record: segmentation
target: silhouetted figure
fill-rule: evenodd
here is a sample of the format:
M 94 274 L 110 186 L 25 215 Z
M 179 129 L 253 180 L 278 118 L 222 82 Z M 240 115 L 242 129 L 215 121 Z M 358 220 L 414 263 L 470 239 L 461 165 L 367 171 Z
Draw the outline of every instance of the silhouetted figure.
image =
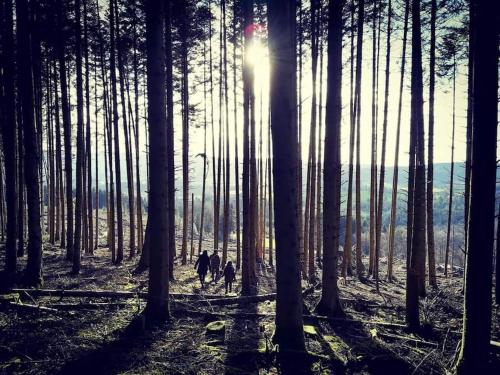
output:
M 198 257 L 198 258 L 195 264 L 195 269 L 197 269 L 197 273 L 199 274 L 199 277 L 202 288 L 204 288 L 205 284 L 205 278 L 209 268 L 210 264 L 210 259 L 206 250 Z
M 220 265 L 221 261 L 217 250 L 214 250 L 214 252 L 210 257 L 210 266 L 212 281 L 216 281 L 219 279 Z
M 235 280 L 236 279 L 235 274 L 235 270 L 231 261 L 228 261 L 226 265 L 223 272 L 224 279 L 225 285 L 225 293 L 227 294 L 229 288 L 229 292 L 232 292 L 232 284 Z

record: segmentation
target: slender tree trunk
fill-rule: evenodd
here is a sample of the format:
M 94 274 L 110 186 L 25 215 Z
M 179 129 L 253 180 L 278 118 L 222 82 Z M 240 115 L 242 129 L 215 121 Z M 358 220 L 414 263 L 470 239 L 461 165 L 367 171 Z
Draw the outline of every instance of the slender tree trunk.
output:
M 222 4 L 223 38 L 223 56 L 224 78 L 224 104 L 225 108 L 226 132 L 225 137 L 226 135 L 225 143 L 226 147 L 225 168 L 225 193 L 223 226 L 224 230 L 223 241 L 223 245 L 222 264 L 225 265 L 227 258 L 228 241 L 230 232 L 229 225 L 229 221 L 230 211 L 229 207 L 230 199 L 230 154 L 229 131 L 228 90 L 228 78 L 227 55 L 227 45 L 226 41 L 227 39 L 226 16 L 226 4 L 225 0 L 222 0 Z
M 204 42 L 203 47 L 203 97 L 204 113 L 203 146 L 203 154 L 201 157 L 203 162 L 202 191 L 201 209 L 200 216 L 199 236 L 198 249 L 198 254 L 202 254 L 202 248 L 204 225 L 205 210 L 206 188 L 207 166 L 207 146 L 206 148 L 207 140 L 207 89 L 206 66 L 206 45 Z M 190 264 L 193 260 L 193 249 L 190 256 Z
M 347 194 L 346 211 L 346 221 L 344 245 L 344 255 L 342 261 L 342 276 L 345 277 L 352 274 L 352 268 L 350 260 L 352 256 L 352 200 L 353 193 L 352 189 L 353 181 L 354 146 L 356 122 L 355 115 L 354 82 L 354 34 L 355 26 L 354 24 L 355 8 L 354 0 L 351 0 L 350 7 L 351 32 L 350 37 L 350 107 L 350 124 L 349 147 L 348 180 Z
M 91 136 L 90 103 L 90 84 L 89 45 L 88 32 L 87 9 L 87 0 L 84 0 L 84 34 L 85 48 L 84 52 L 85 66 L 85 78 L 86 96 L 85 100 L 86 108 L 86 147 L 85 145 L 87 160 L 87 200 L 87 214 L 88 218 L 87 222 L 88 228 L 88 244 L 87 251 L 91 254 L 93 254 L 94 243 L 93 220 L 93 210 L 92 187 L 92 169 Z
M 137 40 L 136 24 L 134 21 L 133 28 L 133 64 L 134 86 L 134 104 L 135 118 L 134 129 L 136 169 L 136 203 L 137 225 L 137 239 L 138 251 L 141 251 L 143 244 L 143 236 L 144 232 L 143 223 L 142 198 L 141 192 L 140 165 L 140 157 L 139 138 L 140 134 L 139 105 L 139 91 L 138 87 L 139 83 L 138 73 Z
M 181 24 L 180 31 L 181 45 L 180 49 L 181 59 L 182 93 L 183 112 L 182 123 L 182 161 L 183 201 L 183 213 L 182 246 L 181 250 L 182 264 L 186 264 L 187 250 L 187 241 L 189 221 L 189 92 L 188 69 L 188 57 L 187 34 L 188 30 L 187 19 L 187 11 L 185 8 L 186 4 L 183 3 L 183 14 L 181 17 Z
M 237 64 L 236 45 L 239 38 L 239 34 L 237 30 L 236 14 L 237 2 L 233 2 L 233 36 L 234 40 L 233 45 L 233 102 L 234 110 L 233 115 L 234 129 L 235 165 L 235 198 L 236 202 L 235 206 L 236 210 L 235 214 L 236 218 L 236 269 L 239 270 L 241 265 L 241 235 L 240 212 L 240 186 L 239 163 L 238 136 L 239 131 L 238 124 L 237 86 Z
M 492 315 L 492 281 L 496 172 L 496 152 L 498 108 L 498 6 L 493 2 L 484 2 L 475 0 L 471 2 L 472 9 L 474 36 L 472 40 L 473 52 L 473 70 L 474 82 L 472 86 L 473 104 L 473 130 L 472 161 L 473 169 L 471 178 L 470 207 L 469 248 L 467 254 L 462 340 L 456 370 L 457 374 L 471 374 L 481 368 L 488 372 Z
M 311 5 L 311 42 L 312 64 L 312 88 L 310 138 L 308 175 L 309 175 L 308 189 L 309 193 L 308 205 L 309 215 L 309 221 L 305 223 L 308 227 L 307 233 L 308 241 L 308 277 L 310 282 L 313 282 L 315 278 L 315 253 L 316 215 L 316 171 L 317 167 L 316 154 L 316 143 L 317 103 L 317 72 L 318 46 L 317 25 L 318 21 L 317 12 L 318 4 L 316 0 L 312 0 Z
M 166 91 L 167 113 L 167 146 L 168 150 L 174 150 L 174 114 L 173 91 L 173 72 L 172 43 L 171 24 L 172 12 L 171 2 L 165 5 L 165 44 L 166 66 Z M 168 153 L 168 169 L 169 173 L 168 178 L 168 197 L 169 201 L 168 206 L 168 213 L 169 249 L 170 253 L 169 262 L 169 277 L 172 281 L 174 277 L 173 272 L 174 262 L 174 258 L 176 254 L 175 229 L 175 174 L 174 155 L 173 151 Z
M 165 113 L 166 102 L 165 89 L 166 75 L 165 71 L 164 28 L 165 6 L 170 7 L 170 1 L 163 1 L 147 0 L 146 5 L 146 40 L 147 62 L 148 105 L 149 141 L 150 148 L 149 161 L 151 169 L 155 171 L 155 177 L 150 179 L 148 223 L 151 244 L 150 251 L 151 261 L 147 303 L 145 313 L 148 325 L 166 321 L 169 317 L 169 306 L 168 302 L 169 288 L 169 244 L 168 185 L 169 181 L 168 154 L 173 154 L 173 149 L 167 149 L 167 127 Z
M 499 223 L 500 217 L 500 202 L 499 204 L 499 208 L 497 222 L 496 245 L 495 266 L 496 264 L 495 273 L 495 278 L 496 282 L 495 287 L 495 297 L 497 305 L 500 305 L 500 221 Z
M 373 20 L 372 29 L 372 83 L 371 120 L 371 153 L 370 186 L 369 241 L 369 275 L 375 276 L 374 271 L 375 267 L 376 227 L 377 197 L 377 123 L 377 96 L 376 92 L 378 73 L 377 68 L 378 64 L 377 53 L 377 19 L 381 17 L 378 13 L 377 3 L 379 3 L 379 9 L 380 7 L 380 1 L 374 0 L 373 3 L 373 12 L 372 16 Z
M 473 55 L 475 52 L 475 47 L 473 42 L 475 29 L 474 22 L 473 10 L 472 6 L 469 6 L 469 28 L 468 65 L 467 88 L 467 110 L 466 133 L 466 151 L 465 172 L 464 195 L 464 242 L 465 256 L 468 250 L 469 236 L 470 208 L 470 194 L 471 184 L 472 162 L 473 123 L 473 97 L 472 93 L 474 80 L 474 64 Z
M 452 122 L 452 134 L 451 157 L 450 178 L 449 193 L 448 208 L 447 231 L 446 241 L 445 260 L 445 269 L 444 273 L 446 277 L 448 275 L 449 253 L 450 245 L 451 225 L 453 202 L 454 166 L 455 133 L 455 110 L 456 74 L 455 55 L 453 58 L 453 86 L 452 93 L 453 97 Z M 451 271 L 453 275 L 453 267 Z M 451 261 L 453 262 L 453 258 Z
M 83 113 L 83 86 L 81 32 L 80 15 L 81 17 L 80 0 L 75 0 L 75 30 L 76 70 L 76 75 L 77 113 L 77 137 L 76 141 L 77 147 L 76 170 L 76 192 L 74 245 L 73 252 L 73 261 L 72 274 L 78 274 L 80 270 L 82 225 L 82 215 L 85 215 L 83 201 L 83 180 L 84 156 Z
M 99 109 L 98 111 L 97 88 L 97 61 L 95 61 L 94 68 L 94 94 L 95 116 L 95 228 L 94 242 L 95 243 L 91 244 L 93 250 L 97 250 L 99 241 L 99 210 L 100 206 L 99 197 L 99 178 L 98 172 L 99 160 L 98 153 L 99 149 L 98 144 L 98 117 Z
M 63 122 L 64 132 L 65 167 L 66 199 L 66 212 L 67 216 L 66 223 L 66 260 L 73 260 L 73 199 L 72 194 L 73 190 L 72 173 L 72 157 L 71 134 L 71 117 L 68 96 L 68 87 L 66 69 L 66 63 L 64 47 L 62 36 L 62 31 L 66 16 L 64 13 L 64 8 L 61 0 L 59 0 L 56 7 L 57 11 L 58 32 L 57 43 L 57 51 L 59 64 L 61 91 L 61 102 Z
M 251 225 L 252 217 L 251 197 L 250 186 L 251 180 L 250 171 L 251 167 L 250 152 L 250 133 L 252 112 L 251 107 L 254 103 L 251 99 L 253 90 L 253 74 L 248 59 L 248 51 L 250 47 L 253 35 L 252 29 L 246 30 L 244 25 L 250 25 L 253 21 L 253 0 L 244 0 L 243 5 L 244 50 L 243 67 L 243 107 L 244 111 L 243 142 L 243 186 L 242 190 L 243 208 L 243 236 L 242 259 L 242 294 L 245 295 L 256 293 L 255 256 L 255 249 L 252 245 L 252 238 L 255 234 Z
M 433 288 L 437 288 L 435 260 L 434 224 L 433 217 L 433 173 L 434 135 L 434 114 L 435 92 L 435 60 L 436 38 L 436 24 L 437 0 L 431 0 L 431 17 L 430 56 L 429 79 L 429 124 L 428 147 L 427 192 L 427 241 L 428 251 L 429 283 Z
M 48 172 L 48 185 L 49 189 L 48 193 L 49 203 L 48 218 L 49 242 L 53 245 L 55 245 L 55 232 L 56 228 L 55 224 L 56 202 L 56 185 L 54 157 L 54 144 L 53 140 L 54 136 L 53 130 L 52 107 L 52 88 L 49 63 L 46 66 L 46 85 L 48 93 L 46 100 L 46 104 L 47 108 L 46 112 L 47 118 L 47 142 Z
M 269 246 L 269 264 L 272 268 L 274 265 L 274 254 L 273 256 L 274 248 L 274 237 L 273 208 L 273 196 L 272 191 L 273 187 L 272 176 L 272 163 L 273 161 L 271 143 L 271 123 L 269 120 L 268 127 L 268 181 L 268 208 L 269 212 L 268 216 Z
M 295 3 L 286 1 L 269 1 L 268 6 L 268 16 L 270 63 L 272 70 L 270 86 L 272 136 L 274 153 L 273 162 L 275 209 L 276 219 L 275 224 L 277 252 L 277 283 L 276 326 L 274 338 L 282 352 L 304 350 L 305 346 L 303 329 L 300 266 L 300 252 L 298 238 L 297 203 L 297 163 L 295 159 L 297 143 L 296 76 L 295 61 L 296 57 L 295 44 Z
M 117 0 L 115 0 L 114 8 L 116 25 L 117 54 L 120 92 L 123 130 L 125 143 L 126 171 L 127 175 L 127 185 L 129 214 L 129 257 L 131 258 L 135 256 L 136 250 L 136 235 L 134 193 L 133 175 L 132 156 L 129 146 L 130 142 L 129 125 L 127 122 L 127 116 L 125 96 L 125 82 L 126 70 L 124 60 L 125 58 L 121 39 L 120 38 L 120 22 L 118 12 L 118 4 Z M 118 136 L 118 131 L 115 134 L 115 143 Z
M 60 205 L 59 213 L 60 231 L 60 244 L 61 248 L 65 248 L 66 240 L 66 230 L 65 207 L 65 198 L 64 187 L 62 155 L 61 126 L 60 122 L 59 107 L 58 85 L 57 68 L 56 62 L 54 65 L 54 73 L 53 71 L 54 83 L 55 119 L 56 139 L 56 167 L 58 174 L 57 178 L 59 182 L 58 188 L 58 193 L 59 197 L 58 201 L 58 205 Z
M 356 271 L 359 277 L 366 271 L 362 261 L 362 244 L 361 237 L 362 233 L 361 216 L 361 186 L 360 147 L 361 104 L 362 58 L 363 31 L 364 21 L 364 0 L 359 0 L 358 9 L 358 14 L 356 52 L 356 70 L 355 93 L 355 106 L 354 104 L 356 123 L 356 178 L 355 182 L 356 198 L 356 204 L 355 208 L 356 212 Z
M 396 227 L 397 205 L 398 182 L 399 172 L 399 156 L 400 136 L 402 107 L 402 100 L 403 94 L 406 59 L 407 37 L 408 31 L 409 9 L 409 0 L 405 0 L 405 9 L 403 33 L 403 41 L 401 63 L 398 107 L 395 147 L 395 150 L 392 187 L 391 208 L 390 226 L 388 252 L 388 262 L 387 277 L 389 281 L 393 281 L 393 264 L 395 245 L 395 231 Z
M 297 204 L 298 208 L 297 212 L 298 216 L 299 234 L 299 246 L 301 259 L 302 273 L 305 276 L 307 272 L 307 263 L 306 258 L 307 254 L 306 245 L 307 240 L 305 239 L 303 230 L 304 226 L 304 215 L 306 215 L 307 209 L 303 210 L 303 172 L 302 149 L 302 84 L 303 66 L 302 62 L 303 32 L 303 15 L 302 0 L 298 0 L 297 4 L 298 10 L 299 25 L 296 31 L 298 48 L 298 113 L 297 118 L 298 122 L 297 141 L 297 165 L 298 169 L 297 180 Z
M 382 220 L 385 177 L 385 161 L 386 153 L 387 131 L 389 97 L 390 62 L 391 54 L 391 35 L 392 27 L 391 29 L 392 13 L 392 2 L 389 0 L 388 5 L 387 28 L 386 60 L 385 71 L 385 85 L 384 104 L 382 138 L 381 162 L 380 167 L 379 185 L 378 194 L 376 228 L 375 268 L 374 273 L 377 291 L 379 290 L 379 259 L 381 247 Z
M 18 151 L 17 156 L 17 175 L 18 181 L 17 185 L 18 189 L 18 204 L 17 209 L 18 213 L 17 237 L 18 242 L 17 249 L 17 257 L 23 257 L 25 249 L 24 248 L 25 241 L 24 234 L 25 233 L 24 228 L 25 214 L 24 210 L 25 202 L 25 194 L 24 171 L 23 165 L 24 153 L 23 130 L 21 104 L 21 100 L 18 99 L 16 107 L 17 117 L 16 115 L 17 123 L 17 147 Z
M 319 92 L 318 115 L 318 149 L 316 187 L 316 226 L 315 230 L 316 232 L 316 253 L 315 259 L 317 263 L 321 264 L 322 254 L 322 209 L 322 173 L 323 169 L 322 156 L 322 138 L 323 116 L 323 42 L 322 19 L 322 12 L 320 6 L 319 24 L 318 29 L 319 59 L 320 63 L 319 68 Z
M 123 222 L 122 203 L 121 180 L 120 146 L 118 122 L 119 121 L 117 85 L 116 74 L 116 60 L 115 53 L 116 49 L 115 36 L 115 4 L 115 0 L 110 0 L 109 25 L 110 23 L 110 62 L 111 84 L 112 119 L 114 138 L 114 155 L 116 183 L 116 209 L 117 231 L 117 256 L 114 263 L 120 264 L 123 259 Z

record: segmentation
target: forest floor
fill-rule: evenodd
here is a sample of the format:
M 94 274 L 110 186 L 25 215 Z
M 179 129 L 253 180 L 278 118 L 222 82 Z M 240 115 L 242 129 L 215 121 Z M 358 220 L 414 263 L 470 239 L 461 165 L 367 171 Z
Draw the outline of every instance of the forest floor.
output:
M 374 280 L 359 280 L 355 277 L 338 280 L 345 316 L 334 320 L 314 316 L 313 310 L 320 296 L 319 287 L 305 297 L 304 306 L 307 354 L 284 358 L 277 357 L 270 341 L 274 325 L 275 302 L 272 297 L 264 302 L 218 306 L 206 302 L 215 296 L 225 297 L 223 281 L 210 283 L 206 289 L 201 289 L 192 263 L 182 266 L 176 259 L 174 280 L 170 285 L 170 292 L 190 295 L 182 300 L 177 299 L 171 303 L 172 319 L 166 326 L 153 330 L 143 330 L 140 314 L 146 304 L 142 298 L 123 299 L 109 298 L 38 297 L 25 293 L 0 297 L 0 373 L 39 374 L 113 374 L 117 373 L 146 374 L 274 374 L 278 373 L 301 374 L 443 374 L 451 369 L 460 337 L 462 309 L 462 276 L 444 278 L 438 271 L 439 290 L 428 289 L 427 297 L 421 300 L 421 317 L 424 327 L 419 335 L 407 333 L 404 327 L 405 285 L 405 269 L 401 261 L 395 265 L 395 282 L 380 281 L 380 292 L 376 292 Z M 44 289 L 83 290 L 146 291 L 148 273 L 134 274 L 138 259 L 126 260 L 120 265 L 112 265 L 107 248 L 99 248 L 93 256 L 83 255 L 80 275 L 76 277 L 69 274 L 71 267 L 60 249 L 46 244 L 44 250 Z M 274 293 L 274 269 L 267 265 L 259 267 L 259 294 Z M 493 306 L 493 340 L 500 341 L 500 307 Z M 493 352 L 493 373 L 500 373 L 500 354 Z M 212 322 L 222 322 L 223 329 L 210 333 L 206 326 Z M 240 278 L 238 273 L 234 297 L 239 292 Z M 18 305 L 19 301 L 32 306 L 43 306 L 27 308 Z M 386 269 L 382 258 L 381 269 Z M 304 281 L 304 289 L 310 286 Z M 231 249 L 230 258 L 235 255 Z

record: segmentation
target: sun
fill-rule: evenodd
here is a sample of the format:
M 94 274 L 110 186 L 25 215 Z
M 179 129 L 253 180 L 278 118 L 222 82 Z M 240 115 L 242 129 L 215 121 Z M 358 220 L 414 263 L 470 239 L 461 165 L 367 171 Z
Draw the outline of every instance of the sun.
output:
M 263 45 L 260 41 L 254 40 L 251 44 L 248 51 L 247 56 L 247 61 L 253 68 L 257 70 L 265 64 L 268 64 L 268 60 L 269 58 L 267 46 Z

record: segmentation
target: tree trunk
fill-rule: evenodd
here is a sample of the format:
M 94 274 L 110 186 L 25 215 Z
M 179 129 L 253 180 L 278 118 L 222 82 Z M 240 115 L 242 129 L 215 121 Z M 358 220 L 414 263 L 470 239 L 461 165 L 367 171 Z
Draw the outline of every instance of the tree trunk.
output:
M 112 111 L 113 121 L 112 119 L 114 138 L 114 147 L 116 186 L 116 210 L 117 232 L 117 256 L 114 263 L 120 264 L 123 259 L 123 222 L 122 203 L 121 180 L 120 146 L 118 122 L 119 121 L 117 88 L 116 75 L 116 62 L 115 51 L 116 47 L 115 40 L 115 21 L 114 0 L 110 0 L 109 25 L 110 23 L 110 64 L 111 86 L 111 93 Z
M 382 138 L 382 145 L 380 170 L 378 196 L 377 208 L 376 231 L 375 263 L 374 275 L 376 280 L 376 289 L 379 290 L 379 259 L 381 247 L 382 220 L 383 208 L 383 199 L 385 179 L 385 161 L 386 151 L 387 129 L 388 115 L 389 93 L 390 66 L 391 50 L 391 44 L 390 37 L 391 39 L 392 4 L 391 0 L 389 0 L 388 5 L 387 28 L 386 60 L 385 73 L 385 85 L 384 104 Z
M 84 156 L 83 117 L 83 86 L 81 32 L 80 15 L 81 15 L 80 0 L 75 0 L 75 30 L 76 70 L 76 83 L 77 105 L 77 136 L 76 143 L 77 147 L 76 170 L 76 194 L 75 217 L 75 223 L 72 274 L 78 274 L 80 270 L 81 248 L 82 224 L 82 215 L 85 215 L 83 202 L 83 180 Z
M 349 157 L 348 168 L 348 184 L 347 191 L 346 214 L 346 221 L 344 245 L 344 255 L 342 261 L 342 276 L 345 277 L 352 274 L 352 262 L 350 262 L 352 251 L 352 198 L 353 194 L 352 190 L 353 180 L 354 145 L 356 124 L 355 111 L 354 84 L 354 34 L 355 26 L 354 24 L 355 8 L 354 0 L 351 0 L 350 7 L 351 32 L 350 37 L 350 104 L 349 106 L 350 114 Z
M 18 189 L 16 182 L 16 116 L 14 73 L 14 46 L 13 23 L 13 9 L 12 0 L 6 0 L 4 3 L 4 21 L 2 31 L 2 39 L 3 49 L 2 58 L 4 101 L 4 115 L 5 123 L 1 128 L 5 170 L 6 192 L 7 226 L 6 231 L 5 254 L 5 270 L 8 275 L 15 273 L 17 265 L 16 246 L 17 229 Z M 19 188 L 19 193 L 22 194 L 22 184 Z
M 68 97 L 68 87 L 66 69 L 66 62 L 63 37 L 63 29 L 66 18 L 63 5 L 62 0 L 58 0 L 56 7 L 57 11 L 58 32 L 57 41 L 57 51 L 59 64 L 61 91 L 61 103 L 63 120 L 64 134 L 65 165 L 66 201 L 66 212 L 67 216 L 66 223 L 66 260 L 73 260 L 73 198 L 72 194 L 73 190 L 72 175 L 71 126 L 71 116 Z
M 253 74 L 248 59 L 248 51 L 252 42 L 253 33 L 251 29 L 244 29 L 244 48 L 243 71 L 243 107 L 244 111 L 243 144 L 243 186 L 242 190 L 243 208 L 243 236 L 242 259 L 242 295 L 254 294 L 256 292 L 255 257 L 255 247 L 252 246 L 252 238 L 255 234 L 251 225 L 252 217 L 251 195 L 250 188 L 251 179 L 250 172 L 251 167 L 250 152 L 250 134 L 252 110 L 251 109 L 253 102 L 251 98 L 253 94 Z M 243 25 L 250 25 L 253 21 L 253 0 L 245 0 L 243 3 Z M 254 238 L 253 244 L 256 242 Z
M 419 308 L 420 279 L 426 275 L 420 274 L 421 263 L 425 261 L 425 215 L 426 211 L 425 198 L 425 171 L 424 148 L 423 113 L 422 54 L 420 18 L 420 1 L 413 1 L 412 6 L 412 44 L 411 115 L 410 168 L 414 167 L 414 179 L 410 178 L 408 190 L 414 190 L 413 197 L 409 197 L 408 204 L 412 206 L 412 215 L 411 230 L 408 235 L 411 242 L 407 272 L 406 299 L 406 319 L 409 329 L 414 330 L 420 327 Z
M 475 0 L 471 2 L 473 19 L 474 37 L 472 41 L 473 51 L 473 70 L 474 82 L 472 87 L 473 103 L 473 127 L 472 164 L 469 238 L 469 249 L 467 253 L 462 342 L 456 370 L 458 374 L 470 374 L 481 368 L 488 372 L 489 346 L 491 331 L 492 307 L 492 271 L 494 228 L 496 172 L 496 150 L 498 106 L 498 18 L 497 5 L 493 2 L 483 2 Z
M 323 55 L 323 42 L 322 19 L 322 9 L 320 6 L 319 17 L 318 35 L 319 53 L 319 59 L 320 63 L 319 68 L 319 89 L 318 112 L 318 156 L 317 160 L 316 195 L 316 229 L 315 227 L 316 235 L 316 250 L 315 259 L 317 263 L 321 264 L 322 252 L 322 216 L 321 218 L 322 210 L 322 175 L 323 167 L 322 160 L 322 138 L 323 116 Z
M 337 285 L 337 258 L 339 245 L 340 227 L 341 181 L 341 158 L 340 154 L 341 142 L 341 124 L 342 102 L 341 98 L 342 76 L 342 19 L 343 1 L 329 0 L 328 43 L 327 92 L 325 132 L 324 179 L 323 219 L 323 259 L 322 292 L 320 301 L 316 307 L 316 311 L 323 315 L 333 316 L 342 313 Z
M 407 37 L 408 31 L 409 9 L 409 0 L 405 0 L 405 9 L 403 33 L 403 41 L 401 63 L 398 107 L 395 148 L 392 189 L 390 226 L 388 252 L 388 262 L 387 277 L 389 281 L 393 281 L 393 264 L 395 244 L 395 232 L 396 226 L 397 204 L 399 165 L 399 156 L 400 134 L 401 125 L 402 105 L 406 59 Z
M 137 226 L 137 245 L 138 251 L 141 251 L 144 238 L 143 218 L 142 203 L 140 171 L 140 162 L 139 135 L 140 124 L 139 115 L 139 91 L 138 87 L 139 83 L 138 73 L 137 44 L 137 39 L 136 24 L 134 21 L 133 28 L 133 64 L 134 86 L 134 101 L 135 121 L 133 129 L 134 129 L 136 169 L 136 204 Z
M 165 71 L 164 28 L 165 6 L 171 6 L 169 1 L 164 1 L 147 0 L 146 5 L 146 41 L 147 63 L 148 105 L 149 140 L 149 161 L 151 170 L 155 172 L 154 178 L 150 177 L 149 202 L 149 211 L 150 239 L 151 243 L 150 252 L 151 261 L 147 303 L 145 311 L 146 321 L 148 325 L 165 322 L 169 317 L 169 305 L 168 301 L 169 289 L 169 244 L 168 185 L 169 181 L 168 154 L 173 154 L 173 149 L 167 149 L 167 127 L 165 113 L 166 102 L 165 89 L 166 75 Z
M 356 136 L 356 179 L 355 183 L 356 195 L 356 260 L 356 271 L 359 277 L 366 271 L 362 261 L 362 250 L 361 233 L 362 229 L 361 220 L 361 178 L 360 155 L 360 142 L 361 110 L 361 99 L 362 61 L 363 28 L 364 24 L 364 0 L 359 0 L 358 9 L 357 37 L 356 64 L 355 100 Z
M 172 45 L 171 22 L 172 13 L 171 8 L 171 1 L 165 7 L 165 44 L 166 66 L 166 92 L 167 114 L 167 146 L 168 150 L 174 150 L 174 114 L 173 91 L 173 70 Z M 168 153 L 168 182 L 168 197 L 169 201 L 168 208 L 169 253 L 169 279 L 173 280 L 173 274 L 174 258 L 176 253 L 175 230 L 175 174 L 174 155 L 173 151 Z
M 449 194 L 448 208 L 447 231 L 446 241 L 445 258 L 445 268 L 444 275 L 447 276 L 448 275 L 449 253 L 450 246 L 451 224 L 453 203 L 454 165 L 455 134 L 455 99 L 456 85 L 455 83 L 456 79 L 455 75 L 456 75 L 455 57 L 453 57 L 453 87 L 452 91 L 453 99 L 452 122 L 452 134 L 451 157 L 450 177 Z M 452 264 L 454 259 L 451 259 Z M 453 268 L 452 271 L 453 274 Z
M 182 174 L 183 188 L 182 192 L 183 200 L 183 209 L 182 244 L 181 252 L 182 264 L 186 264 L 189 217 L 189 92 L 188 69 L 188 57 L 187 34 L 188 32 L 186 4 L 184 2 L 182 6 L 183 12 L 181 19 L 180 34 L 181 42 L 180 46 L 182 87 L 182 108 L 183 113 L 182 120 Z
M 18 45 L 17 59 L 18 75 L 17 79 L 19 95 L 22 107 L 22 116 L 24 147 L 25 151 L 24 160 L 24 168 L 27 190 L 28 216 L 28 257 L 26 269 L 26 284 L 39 287 L 43 282 L 42 275 L 42 252 L 40 214 L 40 196 L 39 173 L 40 151 L 35 126 L 33 104 L 32 63 L 30 49 L 30 25 L 28 5 L 27 0 L 19 0 L 16 4 L 17 38 Z
M 56 138 L 56 165 L 58 186 L 57 203 L 59 207 L 58 214 L 58 220 L 59 224 L 57 225 L 58 231 L 60 230 L 60 246 L 65 249 L 66 237 L 65 203 L 65 201 L 62 156 L 61 128 L 59 110 L 58 82 L 57 71 L 57 65 L 54 63 L 53 79 L 54 83 L 55 120 Z
M 236 46 L 239 35 L 237 29 L 236 14 L 237 2 L 233 2 L 233 36 L 234 40 L 233 45 L 233 102 L 234 108 L 233 117 L 235 136 L 234 134 L 235 170 L 235 198 L 236 202 L 235 206 L 236 210 L 235 214 L 236 218 L 236 269 L 239 270 L 241 265 L 241 235 L 240 212 L 240 186 L 239 163 L 238 136 L 239 131 L 238 126 L 238 117 L 237 94 L 237 63 Z
M 270 88 L 272 136 L 274 154 L 273 163 L 275 210 L 275 217 L 277 269 L 276 280 L 277 291 L 275 340 L 278 344 L 281 352 L 304 350 L 305 346 L 303 329 L 300 266 L 300 252 L 299 248 L 296 198 L 297 190 L 297 162 L 294 157 L 297 153 L 297 109 L 295 58 L 295 3 L 286 1 L 269 1 L 268 6 L 268 18 L 270 65 L 272 69 Z
M 475 27 L 473 24 L 474 18 L 472 13 L 473 9 L 470 5 L 469 8 L 469 32 L 468 65 L 467 88 L 467 109 L 466 132 L 466 150 L 465 171 L 464 194 L 464 244 L 465 254 L 467 254 L 468 248 L 470 213 L 470 197 L 472 165 L 472 152 L 473 130 L 473 96 L 472 94 L 474 78 L 473 73 L 473 56 L 475 47 L 473 41 L 474 37 Z
M 371 84 L 372 90 L 371 113 L 371 155 L 370 184 L 369 237 L 369 275 L 375 276 L 374 271 L 375 267 L 376 227 L 377 197 L 377 113 L 377 84 L 378 73 L 377 44 L 377 19 L 381 17 L 378 13 L 377 3 L 380 9 L 380 1 L 374 0 L 373 3 L 373 12 L 372 17 L 373 21 L 372 28 L 372 77 Z
M 203 164 L 202 189 L 201 209 L 200 216 L 199 235 L 198 250 L 198 254 L 202 254 L 202 248 L 204 225 L 205 210 L 206 188 L 207 166 L 207 149 L 206 145 L 207 137 L 207 89 L 206 66 L 206 45 L 204 41 L 203 48 L 203 104 L 204 108 L 203 143 L 203 154 L 198 156 L 201 156 Z M 193 260 L 193 249 L 190 255 L 190 264 Z
M 229 220 L 230 212 L 229 208 L 230 198 L 230 154 L 229 131 L 228 92 L 228 79 L 227 56 L 227 44 L 226 39 L 227 39 L 226 16 L 226 1 L 222 0 L 221 4 L 222 8 L 223 47 L 223 57 L 224 79 L 224 95 L 225 117 L 226 125 L 225 144 L 226 148 L 225 167 L 225 191 L 223 227 L 223 243 L 222 264 L 225 265 L 227 260 L 227 253 L 230 230 L 229 225 Z
M 500 226 L 499 222 L 500 218 L 500 204 L 499 202 L 499 207 L 497 223 L 496 243 L 496 247 L 495 264 L 496 265 L 495 272 L 495 277 L 496 281 L 495 290 L 495 297 L 497 305 L 500 305 Z
M 115 0 L 116 37 L 118 42 L 117 49 L 119 80 L 121 105 L 122 109 L 122 119 L 125 142 L 126 170 L 127 174 L 127 187 L 129 211 L 129 257 L 131 258 L 135 256 L 136 250 L 136 236 L 134 192 L 133 174 L 132 157 L 130 147 L 129 148 L 130 142 L 129 125 L 127 122 L 127 116 L 125 96 L 125 84 L 126 70 L 124 61 L 125 59 L 122 43 L 124 42 L 120 40 L 120 24 L 118 12 L 118 2 Z
M 317 111 L 317 71 L 318 49 L 317 25 L 318 21 L 317 16 L 317 11 L 318 5 L 316 0 L 311 0 L 311 43 L 312 65 L 312 89 L 310 135 L 309 162 L 309 169 L 308 174 L 310 179 L 308 183 L 309 197 L 309 222 L 305 222 L 308 227 L 308 277 L 310 282 L 314 282 L 315 276 L 315 253 L 316 215 L 316 169 L 317 165 L 316 156 L 316 133 Z
M 433 288 L 437 288 L 435 260 L 434 224 L 433 217 L 433 173 L 434 133 L 434 114 L 435 92 L 435 60 L 436 38 L 436 24 L 437 0 L 431 0 L 431 16 L 430 57 L 429 80 L 429 124 L 428 147 L 427 194 L 427 234 L 429 278 L 429 283 Z

